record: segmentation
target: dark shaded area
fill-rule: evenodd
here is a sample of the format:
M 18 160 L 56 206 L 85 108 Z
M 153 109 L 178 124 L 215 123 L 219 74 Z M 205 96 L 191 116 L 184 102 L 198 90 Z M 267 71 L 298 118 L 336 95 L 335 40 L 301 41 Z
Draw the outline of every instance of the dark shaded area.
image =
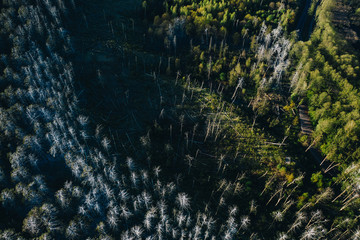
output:
M 309 16 L 309 10 L 311 6 L 313 0 L 306 0 L 302 11 L 299 19 L 298 20 L 297 26 L 296 28 L 298 31 L 299 40 L 303 41 L 307 41 L 311 38 L 310 37 L 315 25 L 315 21 L 316 9 L 319 3 L 320 2 L 317 3 L 314 11 L 313 16 Z

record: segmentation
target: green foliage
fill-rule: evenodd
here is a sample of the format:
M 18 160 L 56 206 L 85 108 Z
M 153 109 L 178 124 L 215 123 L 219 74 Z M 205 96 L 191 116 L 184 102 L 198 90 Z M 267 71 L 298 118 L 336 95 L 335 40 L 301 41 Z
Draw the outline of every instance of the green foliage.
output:
M 220 72 L 220 80 L 224 82 L 225 80 L 226 82 L 226 75 L 223 71 L 221 74 Z
M 323 186 L 323 176 L 321 172 L 319 172 L 312 174 L 311 179 L 311 180 L 314 184 L 315 182 L 318 188 L 322 188 Z
M 306 192 L 302 194 L 299 198 L 299 200 L 297 204 L 297 207 L 299 210 L 302 206 L 303 208 L 303 206 L 308 199 L 309 197 L 309 193 Z
M 360 15 L 360 8 L 358 8 L 355 12 L 359 17 Z

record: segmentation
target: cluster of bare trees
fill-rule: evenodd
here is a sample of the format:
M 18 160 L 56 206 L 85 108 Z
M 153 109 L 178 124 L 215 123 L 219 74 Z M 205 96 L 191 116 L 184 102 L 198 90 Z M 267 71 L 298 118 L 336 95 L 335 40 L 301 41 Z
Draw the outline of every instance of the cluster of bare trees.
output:
M 7 147 L 2 148 L 1 157 L 9 163 L 1 162 L 3 169 L 1 189 L 1 198 L 3 207 L 1 217 L 13 216 L 15 221 L 23 222 L 22 230 L 34 236 L 47 232 L 57 232 L 60 227 L 60 222 L 57 216 L 58 212 L 51 200 L 51 193 L 53 189 L 48 188 L 50 174 L 43 170 L 61 162 L 65 153 L 70 148 L 64 137 L 66 130 L 71 124 L 70 120 L 76 113 L 77 104 L 73 81 L 73 70 L 71 64 L 62 57 L 73 50 L 69 36 L 63 28 L 61 19 L 69 13 L 74 7 L 74 2 L 54 1 L 42 1 L 35 4 L 30 1 L 7 1 L 1 13 L 1 21 L 8 27 L 2 30 L 3 41 L 7 43 L 9 51 L 2 54 L 2 69 L 4 73 L 1 77 L 1 104 L 0 108 L 1 116 L 1 144 Z M 16 238 L 16 234 L 12 234 L 11 231 L 4 231 L 2 238 L 7 239 Z
M 290 64 L 290 61 L 288 57 L 291 46 L 291 42 L 284 37 L 283 31 L 281 26 L 279 23 L 278 27 L 269 32 L 265 23 L 264 22 L 256 39 L 258 47 L 256 55 L 257 55 L 257 63 L 255 63 L 254 68 L 259 67 L 260 63 L 264 63 L 267 68 L 265 72 L 265 75 L 260 84 L 260 88 L 268 87 L 275 83 L 278 86 L 280 86 L 280 81 Z M 266 76 L 269 76 L 268 80 Z

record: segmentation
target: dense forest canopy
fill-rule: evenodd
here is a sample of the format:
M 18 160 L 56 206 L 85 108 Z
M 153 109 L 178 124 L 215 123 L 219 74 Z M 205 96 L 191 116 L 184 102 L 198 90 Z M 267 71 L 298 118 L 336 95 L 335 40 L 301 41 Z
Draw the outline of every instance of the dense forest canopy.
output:
M 359 90 L 360 2 L 352 0 L 101 0 L 0 0 L 0 239 L 289 239 L 360 239 L 360 162 L 360 97 Z

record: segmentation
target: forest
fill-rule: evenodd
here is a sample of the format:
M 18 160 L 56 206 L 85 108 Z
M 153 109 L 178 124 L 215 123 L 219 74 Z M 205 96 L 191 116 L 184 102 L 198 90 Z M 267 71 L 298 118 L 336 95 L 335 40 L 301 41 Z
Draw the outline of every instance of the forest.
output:
M 360 2 L 356 0 L 39 0 L 0 0 L 0 239 L 8 240 L 83 239 L 93 240 L 168 239 L 281 240 L 360 239 L 360 43 Z

